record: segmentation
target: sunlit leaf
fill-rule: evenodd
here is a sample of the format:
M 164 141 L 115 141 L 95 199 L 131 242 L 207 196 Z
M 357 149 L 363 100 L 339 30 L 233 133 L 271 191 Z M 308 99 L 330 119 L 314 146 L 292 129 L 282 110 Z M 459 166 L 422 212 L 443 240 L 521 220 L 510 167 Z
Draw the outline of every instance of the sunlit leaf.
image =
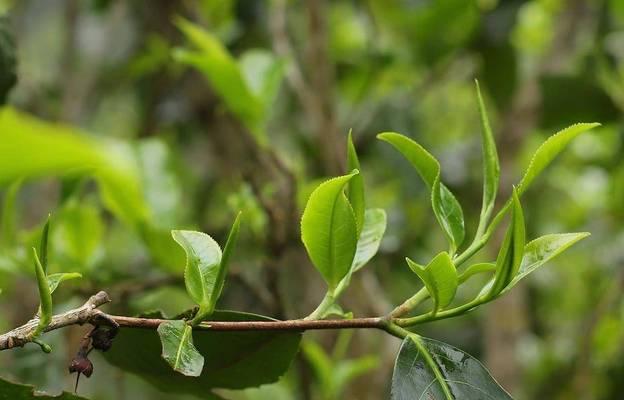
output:
M 162 344 L 162 358 L 168 362 L 172 369 L 186 376 L 196 377 L 200 376 L 204 362 L 204 358 L 197 350 L 193 344 L 193 334 L 192 327 L 182 320 L 170 321 L 160 324 L 157 330 Z
M 510 395 L 499 385 L 480 362 L 468 354 L 450 345 L 430 339 L 414 335 L 405 337 L 395 364 L 392 380 L 391 400 L 412 400 L 416 399 L 431 400 L 479 400 L 490 399 L 495 400 L 512 399 Z
M 369 209 L 365 211 L 364 220 L 364 224 L 357 243 L 356 251 L 351 268 L 352 273 L 357 271 L 360 269 L 374 257 L 378 250 L 386 229 L 387 220 L 385 211 L 382 209 Z
M 355 254 L 357 242 L 357 230 L 355 216 L 352 208 L 344 193 L 344 187 L 357 172 L 331 179 L 318 186 L 310 196 L 301 220 L 301 237 L 310 258 L 329 286 L 331 292 L 350 270 Z
M 448 253 L 442 252 L 435 256 L 427 266 L 422 266 L 414 262 L 407 257 L 406 260 L 411 270 L 418 275 L 425 285 L 433 301 L 433 314 L 447 306 L 454 299 L 458 285 L 458 278 L 456 269 Z
M 365 213 L 365 199 L 364 182 L 362 174 L 360 173 L 350 179 L 347 189 L 348 197 L 350 203 L 353 209 L 357 225 L 357 233 L 359 237 L 363 228 Z M 361 171 L 360 163 L 353 142 L 351 130 L 348 135 L 347 150 L 347 167 L 349 171 L 357 170 Z
M 397 133 L 389 132 L 378 134 L 378 138 L 389 143 L 393 146 L 407 159 L 416 170 L 431 191 L 432 195 L 432 207 L 438 221 L 449 240 L 453 252 L 460 246 L 464 239 L 465 233 L 463 213 L 460 205 L 454 196 L 446 186 L 440 182 L 440 165 L 438 161 L 419 144 L 405 136 Z
M 58 288 L 59 284 L 65 281 L 75 279 L 81 278 L 83 276 L 79 273 L 56 273 L 47 275 L 47 281 L 49 288 L 51 294 Z

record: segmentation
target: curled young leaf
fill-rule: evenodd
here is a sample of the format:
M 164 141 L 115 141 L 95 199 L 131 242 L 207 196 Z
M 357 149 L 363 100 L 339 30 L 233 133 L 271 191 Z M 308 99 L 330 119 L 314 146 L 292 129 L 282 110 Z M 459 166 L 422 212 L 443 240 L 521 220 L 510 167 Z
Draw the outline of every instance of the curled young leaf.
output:
M 218 296 L 215 290 L 217 288 L 219 272 L 222 256 L 221 249 L 215 240 L 206 234 L 201 232 L 180 230 L 172 230 L 172 238 L 186 251 L 185 283 L 188 294 L 200 307 L 196 319 L 200 320 L 212 312 L 216 299 L 213 297 Z
M 483 170 L 483 198 L 479 224 L 477 231 L 477 236 L 482 234 L 487 225 L 490 216 L 494 207 L 498 189 L 500 169 L 498 156 L 494 139 L 481 93 L 478 81 L 475 81 L 479 108 L 482 126 L 482 136 Z
M 204 363 L 204 358 L 197 350 L 193 344 L 192 327 L 182 320 L 168 321 L 161 324 L 157 329 L 162 345 L 162 358 L 165 359 L 172 369 L 186 376 L 197 377 L 201 375 Z
M 440 180 L 440 165 L 438 161 L 419 144 L 403 135 L 392 132 L 385 132 L 376 136 L 381 140 L 388 142 L 400 152 L 411 164 L 416 170 L 431 191 L 433 211 L 439 223 L 446 235 L 451 245 L 451 253 L 454 253 L 464 240 L 465 233 L 463 212 L 459 203 L 450 191 Z
M 522 260 L 525 243 L 525 230 L 524 217 L 517 190 L 514 187 L 512 197 L 512 210 L 511 221 L 498 255 L 496 262 L 496 273 L 491 287 L 486 297 L 489 298 L 495 298 L 508 286 L 518 273 Z
M 352 208 L 344 193 L 344 187 L 359 171 L 350 174 L 331 179 L 318 186 L 310 196 L 301 220 L 301 237 L 310 258 L 329 286 L 330 291 L 334 290 L 338 284 L 349 272 L 355 255 L 357 243 L 357 226 L 355 216 Z
M 209 309 L 214 310 L 216 303 L 222 292 L 224 286 L 227 273 L 228 265 L 231 255 L 236 245 L 238 238 L 240 227 L 241 213 L 239 212 L 230 230 L 223 252 L 220 263 L 217 277 L 214 292 L 210 299 Z
M 44 225 L 41 236 L 39 254 L 44 273 L 48 274 L 47 273 L 48 269 L 48 241 L 50 225 L 50 215 L 48 215 L 46 222 Z
M 32 335 L 33 337 L 37 337 L 50 323 L 52 315 L 52 300 L 50 288 L 48 284 L 47 278 L 40 261 L 35 248 L 33 246 L 32 252 L 40 299 L 39 322 L 37 327 Z
M 450 304 L 454 298 L 458 287 L 458 278 L 456 269 L 448 253 L 442 252 L 435 256 L 427 266 L 422 266 L 414 262 L 407 257 L 406 260 L 411 270 L 418 275 L 423 282 L 429 293 L 433 301 L 433 305 L 432 314 L 436 314 L 437 312 Z
M 365 201 L 364 182 L 362 174 L 360 173 L 350 179 L 347 190 L 349 202 L 350 202 L 353 209 L 356 220 L 358 239 L 362 231 L 365 220 Z M 350 131 L 348 136 L 347 151 L 347 167 L 349 171 L 357 170 L 361 170 L 360 163 L 355 148 L 352 137 L 352 132 Z

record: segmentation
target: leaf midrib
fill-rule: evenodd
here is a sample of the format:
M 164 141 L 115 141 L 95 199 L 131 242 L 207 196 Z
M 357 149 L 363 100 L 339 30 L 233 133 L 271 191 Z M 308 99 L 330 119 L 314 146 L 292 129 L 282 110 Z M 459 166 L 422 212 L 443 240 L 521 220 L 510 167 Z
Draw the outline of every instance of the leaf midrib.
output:
M 192 329 L 191 327 L 185 324 L 182 336 L 176 354 L 175 362 L 174 364 L 176 369 L 178 369 L 183 347 L 186 340 L 188 336 L 188 332 L 193 330 Z

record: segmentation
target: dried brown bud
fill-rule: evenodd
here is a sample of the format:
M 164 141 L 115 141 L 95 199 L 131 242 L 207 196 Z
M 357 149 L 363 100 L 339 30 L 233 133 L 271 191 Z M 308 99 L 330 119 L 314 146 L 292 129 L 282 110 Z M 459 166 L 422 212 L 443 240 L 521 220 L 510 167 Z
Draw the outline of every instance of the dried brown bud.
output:
M 84 375 L 87 377 L 91 376 L 93 372 L 93 365 L 91 361 L 87 358 L 80 355 L 77 355 L 71 362 L 69 368 L 69 372 L 72 373 L 76 372 Z

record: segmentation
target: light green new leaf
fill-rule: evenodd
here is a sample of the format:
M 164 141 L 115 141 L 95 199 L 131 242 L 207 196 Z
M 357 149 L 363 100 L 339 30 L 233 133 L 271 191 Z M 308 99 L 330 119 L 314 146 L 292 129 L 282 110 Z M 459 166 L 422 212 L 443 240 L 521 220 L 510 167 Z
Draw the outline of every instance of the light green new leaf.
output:
M 450 345 L 434 340 L 415 335 L 411 335 L 405 338 L 396 361 L 392 378 L 391 395 L 391 400 L 412 400 L 416 399 L 429 400 L 512 400 L 511 396 L 499 385 L 485 368 L 478 360 L 466 353 Z
M 407 257 L 406 260 L 411 270 L 418 275 L 426 287 L 433 302 L 432 315 L 450 304 L 454 298 L 458 287 L 458 277 L 456 269 L 448 253 L 442 252 L 435 256 L 427 266 L 422 266 L 414 262 Z
M 359 238 L 362 231 L 365 218 L 365 198 L 364 181 L 361 173 L 352 178 L 349 182 L 347 191 L 349 200 L 353 208 L 357 225 L 357 234 Z M 352 132 L 349 130 L 347 148 L 347 167 L 349 171 L 357 170 L 361 171 L 360 163 L 352 139 Z
M 451 245 L 451 252 L 454 252 L 460 246 L 464 239 L 465 233 L 463 213 L 460 205 L 454 196 L 446 186 L 440 182 L 440 165 L 438 161 L 419 144 L 405 136 L 397 133 L 389 132 L 378 134 L 378 138 L 389 143 L 397 149 L 413 166 L 431 191 L 433 211 L 440 225 L 448 238 Z
M 63 282 L 68 280 L 82 278 L 82 275 L 79 273 L 54 273 L 56 274 L 51 274 L 47 276 L 47 281 L 49 288 L 51 294 L 58 288 L 59 284 Z
M 262 103 L 263 107 L 264 116 L 266 119 L 278 93 L 284 73 L 286 63 L 282 60 L 277 58 L 269 51 L 261 49 L 253 49 L 244 52 L 238 60 L 239 67 L 248 87 L 255 97 Z
M 39 318 L 39 322 L 37 327 L 32 335 L 33 337 L 37 337 L 49 324 L 52 317 L 52 300 L 50 288 L 48 284 L 47 278 L 40 261 L 35 248 L 33 246 L 32 252 L 40 299 Z
M 377 208 L 365 210 L 364 218 L 364 223 L 357 244 L 356 251 L 351 268 L 351 273 L 356 272 L 372 259 L 378 250 L 386 229 L 387 221 L 386 212 L 382 209 Z
M 43 272 L 47 274 L 48 268 L 48 243 L 49 239 L 50 219 L 49 213 L 46 222 L 42 230 L 39 252 L 40 256 L 40 260 L 43 268 Z
M 517 190 L 514 187 L 512 197 L 512 210 L 511 221 L 498 255 L 496 262 L 496 271 L 493 283 L 487 295 L 487 298 L 495 298 L 508 286 L 517 274 L 521 265 L 525 243 L 525 228 L 523 212 L 519 199 Z
M 480 236 L 486 228 L 488 221 L 494 207 L 499 183 L 500 169 L 498 156 L 496 146 L 483 100 L 478 81 L 475 81 L 479 108 L 482 126 L 482 142 L 483 164 L 483 199 L 477 236 Z
M 261 129 L 261 125 L 263 118 L 263 112 L 262 105 L 250 89 L 243 75 L 237 62 L 217 38 L 201 27 L 186 20 L 180 18 L 176 20 L 176 24 L 186 37 L 198 50 L 176 49 L 173 54 L 174 58 L 178 61 L 195 67 L 201 71 L 210 83 L 215 92 L 219 94 L 230 111 L 239 118 L 250 130 L 261 144 L 267 141 Z
M 222 292 L 226 277 L 229 260 L 237 242 L 240 228 L 241 213 L 239 212 L 230 230 L 223 252 L 216 281 L 216 285 L 213 296 L 211 296 L 209 307 L 210 310 L 214 310 L 216 303 Z
M 160 324 L 157 330 L 162 344 L 162 358 L 168 362 L 172 369 L 186 376 L 197 377 L 201 375 L 204 363 L 204 358 L 197 350 L 193 344 L 192 327 L 182 320 L 168 321 Z
M 551 234 L 542 236 L 526 244 L 522 261 L 517 274 L 510 283 L 502 292 L 508 291 L 522 279 L 537 269 L 557 256 L 576 243 L 590 235 L 588 232 L 582 232 L 580 233 L 573 233 Z
M 344 193 L 344 187 L 358 172 L 356 171 L 350 174 L 331 179 L 318 186 L 310 196 L 301 220 L 301 237 L 308 254 L 313 263 L 328 284 L 330 292 L 334 290 L 338 284 L 349 272 L 354 258 L 357 244 L 357 227 L 355 216 L 352 208 Z
M 200 307 L 197 316 L 198 320 L 208 315 L 214 310 L 209 307 L 217 300 L 212 301 L 217 285 L 220 265 L 222 258 L 222 254 L 221 249 L 215 240 L 205 233 L 193 231 L 179 230 L 173 230 L 171 233 L 174 240 L 183 248 L 186 253 L 186 263 L 184 276 L 186 288 L 189 295 Z
M 568 144 L 572 140 L 580 134 L 595 127 L 600 126 L 600 123 L 577 123 L 556 133 L 545 141 L 536 151 L 521 181 L 518 185 L 518 194 L 522 195 L 534 180 L 552 161 Z
M 463 283 L 475 275 L 483 273 L 496 271 L 496 263 L 478 263 L 470 266 L 462 273 L 458 277 L 459 284 Z

